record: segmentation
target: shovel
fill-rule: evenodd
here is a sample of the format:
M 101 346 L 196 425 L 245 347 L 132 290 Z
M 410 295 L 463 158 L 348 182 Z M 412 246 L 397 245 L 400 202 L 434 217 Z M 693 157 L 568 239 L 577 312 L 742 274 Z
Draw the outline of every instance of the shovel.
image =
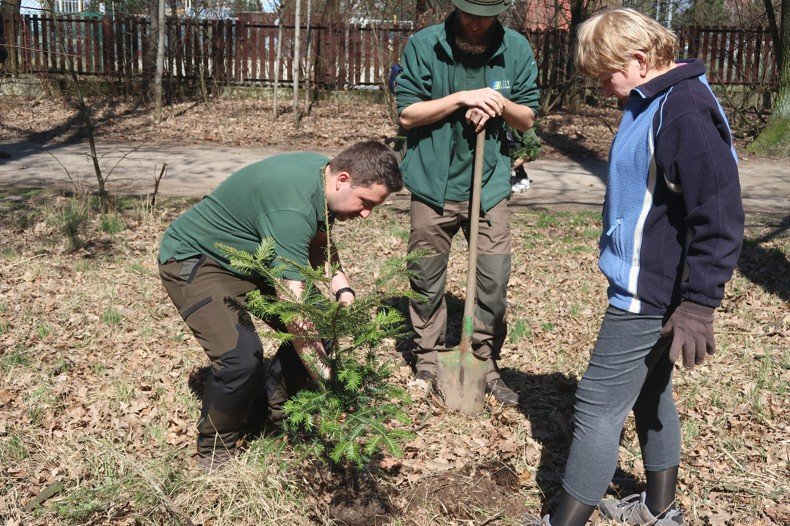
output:
M 479 221 L 485 138 L 485 129 L 477 134 L 475 147 L 470 216 L 469 253 L 466 289 L 460 345 L 459 349 L 446 351 L 438 353 L 438 373 L 437 378 L 438 388 L 448 409 L 466 414 L 475 414 L 483 411 L 485 391 L 485 381 L 487 370 L 487 363 L 474 355 L 472 349 L 472 340 L 474 320 Z

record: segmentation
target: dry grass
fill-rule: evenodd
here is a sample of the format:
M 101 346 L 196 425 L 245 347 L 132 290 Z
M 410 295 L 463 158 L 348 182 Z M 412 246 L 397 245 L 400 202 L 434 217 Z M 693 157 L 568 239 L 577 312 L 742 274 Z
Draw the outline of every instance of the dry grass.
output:
M 195 524 L 328 524 L 329 495 L 315 493 L 315 484 L 304 473 L 305 465 L 283 441 L 261 438 L 220 476 L 204 476 L 191 459 L 199 401 L 186 379 L 206 362 L 202 352 L 167 299 L 156 272 L 157 242 L 165 227 L 186 205 L 175 201 L 153 211 L 135 198 L 118 204 L 118 225 L 107 226 L 91 212 L 92 202 L 38 191 L 20 191 L 0 197 L 0 520 L 10 525 L 93 524 L 186 524 L 186 516 Z M 477 420 L 446 414 L 409 384 L 409 370 L 393 347 L 380 350 L 396 365 L 396 380 L 411 390 L 416 400 L 409 410 L 419 428 L 402 461 L 388 463 L 378 477 L 402 514 L 392 519 L 394 525 L 517 524 L 522 511 L 538 512 L 554 492 L 567 455 L 573 394 L 605 308 L 605 285 L 595 266 L 599 218 L 592 213 L 540 213 L 519 208 L 513 215 L 514 247 L 513 274 L 509 293 L 511 330 L 502 359 L 505 378 L 522 393 L 522 410 L 490 409 Z M 749 216 L 746 247 L 715 324 L 720 352 L 703 367 L 676 375 L 676 395 L 682 415 L 684 444 L 679 497 L 691 525 L 788 524 L 788 417 L 786 412 L 790 359 L 787 354 L 790 244 L 786 220 L 773 216 Z M 384 205 L 368 220 L 337 226 L 336 232 L 355 286 L 364 291 L 383 256 L 403 253 L 409 225 L 404 201 Z M 638 488 L 644 473 L 631 423 L 622 442 L 618 479 L 633 479 Z M 464 260 L 463 243 L 459 240 L 451 262 L 450 294 L 461 298 Z M 35 509 L 24 508 L 49 486 L 59 483 L 63 488 Z M 64 229 L 69 216 L 88 210 L 74 240 Z M 456 334 L 461 306 L 452 300 L 453 330 Z M 271 342 L 264 340 L 267 355 L 273 351 Z

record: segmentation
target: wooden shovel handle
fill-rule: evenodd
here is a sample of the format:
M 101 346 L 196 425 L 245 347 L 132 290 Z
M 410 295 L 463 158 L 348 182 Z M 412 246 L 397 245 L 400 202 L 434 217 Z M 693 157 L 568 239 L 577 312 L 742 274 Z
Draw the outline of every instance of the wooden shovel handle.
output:
M 474 157 L 473 180 L 472 180 L 469 221 L 470 221 L 469 250 L 466 290 L 464 308 L 460 347 L 460 351 L 471 351 L 471 341 L 473 333 L 473 325 L 476 290 L 476 278 L 478 247 L 478 237 L 481 197 L 482 175 L 484 161 L 485 129 L 477 133 Z

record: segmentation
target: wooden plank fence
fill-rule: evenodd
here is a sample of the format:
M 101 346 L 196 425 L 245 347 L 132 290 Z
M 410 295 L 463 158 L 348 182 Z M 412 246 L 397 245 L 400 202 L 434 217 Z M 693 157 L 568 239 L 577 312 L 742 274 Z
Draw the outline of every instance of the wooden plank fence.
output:
M 736 85 L 758 85 L 776 87 L 778 79 L 778 71 L 769 30 L 756 30 L 750 31 L 729 27 L 687 27 L 678 32 L 681 57 L 700 57 L 708 66 L 707 76 L 711 84 Z
M 91 18 L 26 15 L 3 18 L 9 54 L 16 54 L 6 61 L 6 70 L 14 74 L 66 73 L 65 53 L 72 57 L 78 74 L 105 76 L 127 81 L 140 77 L 144 69 L 151 71 L 155 57 L 149 45 L 152 26 L 149 19 L 137 17 Z M 225 84 L 273 83 L 275 76 L 278 27 L 273 13 L 249 13 L 237 19 L 214 20 L 200 19 L 169 19 L 166 28 L 166 74 L 173 79 L 195 79 L 201 77 Z M 308 31 L 303 27 L 301 49 L 306 52 L 308 37 L 312 43 L 312 79 L 316 86 L 326 88 L 380 87 L 385 85 L 390 66 L 398 61 L 404 44 L 412 32 L 409 24 L 364 25 L 339 23 L 323 25 L 315 22 Z M 776 87 L 778 75 L 773 48 L 768 30 L 746 30 L 729 27 L 688 27 L 678 31 L 681 57 L 701 57 L 709 67 L 708 76 L 711 84 Z M 526 35 L 533 45 L 539 70 L 538 82 L 542 88 L 556 88 L 565 84 L 570 42 L 567 29 L 530 30 Z M 285 85 L 291 82 L 294 42 L 294 21 L 284 19 L 279 77 Z M 64 49 L 59 49 L 55 36 L 55 23 L 64 39 Z

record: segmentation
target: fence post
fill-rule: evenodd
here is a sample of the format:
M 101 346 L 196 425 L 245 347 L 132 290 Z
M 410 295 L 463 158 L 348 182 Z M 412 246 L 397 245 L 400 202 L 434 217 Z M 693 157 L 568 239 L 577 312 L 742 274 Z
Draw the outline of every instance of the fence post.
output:
M 224 41 L 226 55 L 225 56 L 225 60 L 226 70 L 224 79 L 226 84 L 228 84 L 235 78 L 234 73 L 234 54 L 238 51 L 235 47 L 235 36 L 236 26 L 233 20 L 228 20 L 225 26 L 226 32 L 226 37 Z
M 4 28 L 3 32 L 5 41 L 5 48 L 7 52 L 6 63 L 6 68 L 10 71 L 12 75 L 16 76 L 18 72 L 17 68 L 19 51 L 17 43 L 17 33 L 15 25 L 15 16 L 10 13 L 3 15 L 3 20 Z
M 41 71 L 40 33 L 39 16 L 35 14 L 30 17 L 31 22 L 30 26 L 32 30 L 31 43 L 31 60 L 30 65 L 31 71 Z
M 210 24 L 211 32 L 210 44 L 211 64 L 211 76 L 216 84 L 219 84 L 220 78 L 219 80 L 220 75 L 219 71 L 221 60 L 221 55 L 219 51 L 220 46 L 219 37 L 220 33 L 223 29 L 221 25 L 223 21 L 219 20 L 212 20 Z
M 727 54 L 727 63 L 726 76 L 728 84 L 733 82 L 733 68 L 734 56 L 735 48 L 737 44 L 736 32 L 737 30 L 729 29 L 726 34 Z
M 200 74 L 203 80 L 204 81 L 211 77 L 210 66 L 214 60 L 210 60 L 210 56 L 213 51 L 212 50 L 213 32 L 215 28 L 211 26 L 212 31 L 211 32 L 212 37 L 209 37 L 209 24 L 207 20 L 203 20 L 199 28 L 196 29 L 196 37 L 200 42 L 200 47 L 196 49 L 196 53 L 199 53 L 196 61 L 196 65 L 198 64 L 197 60 L 202 60 Z
M 41 15 L 41 28 L 42 70 L 43 73 L 48 73 L 50 69 L 49 31 L 48 26 L 51 21 L 48 15 Z
M 236 53 L 234 53 L 234 66 L 235 73 L 234 80 L 241 83 L 244 79 L 244 74 L 243 67 L 246 63 L 244 56 L 246 52 L 246 26 L 239 18 L 235 22 L 236 27 L 235 42 Z

